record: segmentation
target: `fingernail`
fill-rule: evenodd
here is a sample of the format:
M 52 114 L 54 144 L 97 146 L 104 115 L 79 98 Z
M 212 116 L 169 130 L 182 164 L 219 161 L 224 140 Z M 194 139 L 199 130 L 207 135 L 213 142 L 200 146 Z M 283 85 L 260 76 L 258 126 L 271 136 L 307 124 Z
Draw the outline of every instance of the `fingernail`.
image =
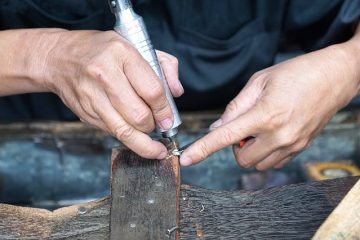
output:
M 189 157 L 182 155 L 181 154 L 180 160 L 180 164 L 183 166 L 190 166 L 192 163 L 192 159 Z
M 211 130 L 213 130 L 221 126 L 223 121 L 221 120 L 223 119 L 218 119 L 218 120 L 211 124 L 209 128 Z
M 173 124 L 172 120 L 170 118 L 166 118 L 166 119 L 161 121 L 160 124 L 162 128 L 166 130 L 171 128 Z
M 159 160 L 165 159 L 167 157 L 168 153 L 167 151 L 162 151 L 158 157 Z

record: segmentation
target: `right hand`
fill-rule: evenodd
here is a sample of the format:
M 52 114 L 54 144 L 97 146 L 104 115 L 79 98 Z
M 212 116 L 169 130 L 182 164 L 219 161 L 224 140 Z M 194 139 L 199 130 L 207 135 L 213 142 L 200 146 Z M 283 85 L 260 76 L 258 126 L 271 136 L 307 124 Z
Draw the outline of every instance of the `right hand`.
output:
M 173 121 L 172 111 L 167 101 L 162 83 L 150 66 L 137 51 L 123 38 L 113 31 L 104 32 L 94 31 L 64 31 L 58 33 L 57 40 L 47 52 L 43 66 L 42 74 L 44 82 L 48 89 L 58 95 L 62 100 L 82 121 L 100 128 L 110 133 L 132 150 L 143 157 L 153 159 L 164 159 L 168 153 L 166 147 L 159 142 L 151 139 L 147 134 L 153 131 L 156 123 L 166 129 L 171 128 Z M 168 54 L 158 51 L 157 53 L 170 89 L 175 97 L 182 95 L 183 89 L 178 77 L 178 63 L 176 58 Z

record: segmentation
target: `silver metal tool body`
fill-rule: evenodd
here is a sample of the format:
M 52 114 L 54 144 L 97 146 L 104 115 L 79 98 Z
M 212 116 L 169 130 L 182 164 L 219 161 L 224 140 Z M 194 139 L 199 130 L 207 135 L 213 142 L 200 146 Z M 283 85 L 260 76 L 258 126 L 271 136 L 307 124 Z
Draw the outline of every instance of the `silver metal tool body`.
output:
M 167 99 L 172 109 L 174 122 L 172 128 L 168 130 L 163 129 L 159 126 L 157 126 L 157 130 L 161 133 L 164 138 L 169 138 L 174 142 L 174 138 L 178 132 L 178 128 L 182 122 L 177 108 L 161 68 L 154 49 L 149 37 L 146 27 L 142 18 L 134 12 L 130 0 L 108 0 L 112 11 L 116 17 L 116 23 L 114 27 L 114 30 L 131 43 L 140 53 L 143 57 L 150 65 L 162 82 L 164 87 Z

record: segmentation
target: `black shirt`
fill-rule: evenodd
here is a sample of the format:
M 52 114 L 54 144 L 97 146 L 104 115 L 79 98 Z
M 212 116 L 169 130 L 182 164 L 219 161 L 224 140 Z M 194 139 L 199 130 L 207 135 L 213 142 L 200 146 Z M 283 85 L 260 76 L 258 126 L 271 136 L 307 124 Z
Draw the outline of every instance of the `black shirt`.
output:
M 185 95 L 176 101 L 180 110 L 188 110 L 205 109 L 224 106 L 240 91 L 252 74 L 273 64 L 275 56 L 281 48 L 295 46 L 305 51 L 312 51 L 336 43 L 345 41 L 351 37 L 354 26 L 360 19 L 360 0 L 315 0 L 311 1 L 301 0 L 200 0 L 138 0 L 134 2 L 136 12 L 143 16 L 155 47 L 178 57 L 180 66 L 180 78 L 185 88 Z M 115 19 L 111 14 L 106 0 L 85 0 L 81 1 L 65 0 L 61 1 L 39 0 L 3 0 L 0 4 L 0 29 L 51 27 L 59 27 L 69 29 L 88 29 L 111 30 Z M 76 118 L 61 102 L 54 94 L 38 93 L 0 98 L 0 120 L 52 119 L 71 120 Z

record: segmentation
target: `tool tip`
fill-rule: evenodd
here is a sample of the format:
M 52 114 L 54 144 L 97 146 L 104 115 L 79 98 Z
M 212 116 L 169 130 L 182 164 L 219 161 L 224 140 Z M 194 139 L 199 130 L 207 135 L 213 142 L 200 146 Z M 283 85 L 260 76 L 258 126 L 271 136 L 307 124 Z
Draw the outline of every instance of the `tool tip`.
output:
M 174 149 L 178 149 L 179 146 L 177 145 L 179 145 L 175 137 L 171 137 L 169 138 L 171 142 L 171 144 L 172 144 Z

